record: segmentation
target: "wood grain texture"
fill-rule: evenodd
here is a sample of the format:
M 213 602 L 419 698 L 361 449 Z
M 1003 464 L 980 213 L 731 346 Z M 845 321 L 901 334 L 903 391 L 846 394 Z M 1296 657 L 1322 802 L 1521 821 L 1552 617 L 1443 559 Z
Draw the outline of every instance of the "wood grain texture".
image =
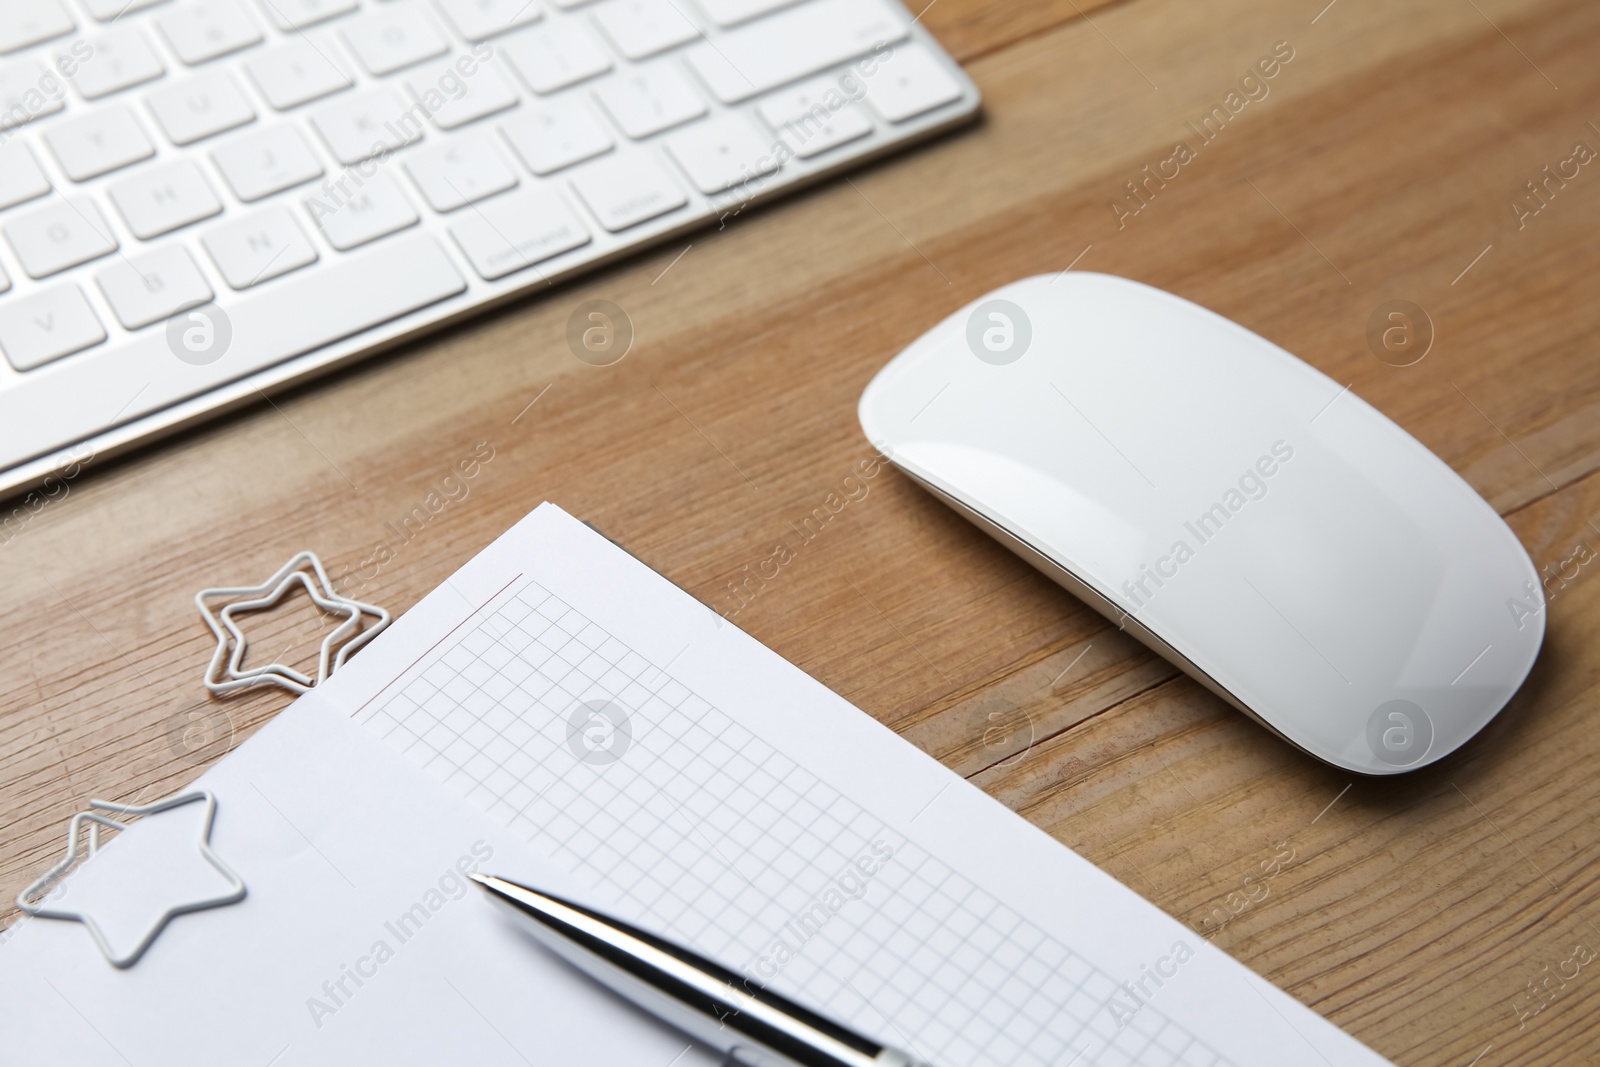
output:
M 1133 0 L 1107 6 L 940 1 L 924 17 L 970 64 L 987 100 L 985 121 L 969 130 L 694 238 L 611 269 L 84 476 L 0 551 L 0 887 L 9 897 L 55 856 L 67 817 L 89 796 L 151 799 L 181 784 L 287 702 L 271 691 L 208 705 L 197 682 L 211 646 L 189 600 L 200 586 L 263 576 L 304 546 L 356 576 L 375 545 L 480 441 L 494 450 L 465 497 L 432 519 L 356 591 L 397 611 L 407 608 L 542 499 L 559 502 L 815 676 L 1400 1064 L 1574 1064 L 1600 1061 L 1600 979 L 1585 971 L 1520 1026 L 1512 1006 L 1580 941 L 1600 950 L 1600 735 L 1593 718 L 1600 687 L 1600 562 L 1573 566 L 1577 546 L 1600 550 L 1599 168 L 1587 166 L 1520 225 L 1510 202 L 1581 141 L 1600 148 L 1600 8 L 1586 0 L 1343 0 L 1320 2 Z M 1546 649 L 1522 693 L 1483 735 L 1444 765 L 1391 782 L 1354 781 L 1296 754 L 1169 669 L 892 470 L 846 485 L 870 451 L 854 419 L 860 389 L 888 357 L 954 308 L 1007 281 L 1074 263 L 1173 289 L 1288 347 L 1386 412 L 1446 460 L 1510 520 L 1538 565 L 1556 575 Z M 562 341 L 572 305 L 597 295 L 626 307 L 639 333 L 634 352 L 610 369 L 578 364 Z M 1364 338 L 1371 311 L 1397 297 L 1425 307 L 1437 333 L 1426 359 L 1401 369 L 1375 359 Z M 1209 143 L 1189 131 L 1281 40 L 1295 56 Z M 257 643 L 307 651 L 314 619 L 291 611 L 264 621 Z M 1134 202 L 1125 189 L 1183 139 L 1197 158 Z M 783 540 L 796 557 L 764 584 L 747 576 Z M 185 748 L 191 727 L 223 738 L 210 748 Z M 1247 875 L 1267 891 L 1234 914 Z

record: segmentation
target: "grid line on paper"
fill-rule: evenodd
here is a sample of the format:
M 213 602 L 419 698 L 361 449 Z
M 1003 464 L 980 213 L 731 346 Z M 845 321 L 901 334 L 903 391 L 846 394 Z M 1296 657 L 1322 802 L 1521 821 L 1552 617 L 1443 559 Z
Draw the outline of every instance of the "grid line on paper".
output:
M 914 1054 L 949 1065 L 1041 1067 L 1074 1061 L 1111 1067 L 1222 1067 L 1224 1059 L 1148 1004 L 1119 1026 L 1107 1006 L 1117 982 L 914 842 L 902 836 L 531 580 L 450 643 L 438 645 L 362 722 L 432 776 L 568 868 L 610 890 L 625 918 L 659 930 L 743 971 L 753 981 L 812 1004 L 871 1034 L 912 1036 Z M 615 762 L 589 762 L 568 721 L 595 700 L 607 703 Z

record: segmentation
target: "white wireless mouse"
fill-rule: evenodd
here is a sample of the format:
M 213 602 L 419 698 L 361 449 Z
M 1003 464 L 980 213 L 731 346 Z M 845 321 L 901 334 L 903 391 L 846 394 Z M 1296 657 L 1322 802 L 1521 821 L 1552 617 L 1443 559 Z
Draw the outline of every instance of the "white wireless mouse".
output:
M 860 399 L 859 418 L 868 437 L 906 473 L 1226 701 L 1299 748 L 1348 771 L 1382 776 L 1426 766 L 1464 744 L 1502 708 L 1529 673 L 1545 633 L 1541 586 L 1528 555 L 1498 514 L 1443 462 L 1376 409 L 1280 347 L 1191 302 L 1137 282 L 1101 274 L 1070 272 L 1018 281 L 960 310 L 905 349 L 877 374 Z

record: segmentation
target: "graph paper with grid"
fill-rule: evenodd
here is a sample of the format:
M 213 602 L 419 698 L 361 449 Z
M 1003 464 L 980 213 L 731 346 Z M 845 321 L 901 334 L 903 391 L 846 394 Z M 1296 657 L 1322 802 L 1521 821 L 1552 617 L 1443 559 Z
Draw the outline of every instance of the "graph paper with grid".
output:
M 1119 1024 L 1108 1006 L 1116 981 L 672 678 L 530 579 L 501 599 L 501 604 L 434 652 L 361 721 L 430 775 L 574 871 L 611 888 L 632 920 L 678 939 L 766 984 L 940 1064 L 1210 1067 L 1227 1061 L 1147 1004 Z

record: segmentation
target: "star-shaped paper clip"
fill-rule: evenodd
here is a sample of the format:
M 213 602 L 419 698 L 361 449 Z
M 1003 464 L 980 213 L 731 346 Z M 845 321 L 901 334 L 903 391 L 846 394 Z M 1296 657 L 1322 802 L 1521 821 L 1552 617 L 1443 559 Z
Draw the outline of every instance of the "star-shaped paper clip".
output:
M 86 927 L 107 960 L 115 967 L 126 968 L 135 963 L 170 921 L 179 915 L 234 903 L 245 897 L 247 889 L 241 878 L 216 855 L 209 842 L 216 809 L 216 799 L 209 791 L 199 790 L 177 795 L 143 806 L 120 804 L 94 799 L 89 802 L 89 810 L 75 814 L 70 823 L 68 847 L 64 858 L 15 898 L 18 909 L 37 917 L 81 922 Z M 100 926 L 90 914 L 79 910 L 44 906 L 43 899 L 79 860 L 79 841 L 87 824 L 87 856 L 93 856 L 98 848 L 99 827 L 123 830 L 128 824 L 98 813 L 103 811 L 134 816 L 148 816 L 200 800 L 206 804 L 198 845 L 201 856 L 227 880 L 227 889 L 218 895 L 177 903 L 164 910 L 131 949 L 119 956 L 109 943 Z
M 384 609 L 337 594 L 321 561 L 314 552 L 301 551 L 262 585 L 247 587 L 223 587 L 201 590 L 194 601 L 218 642 L 205 675 L 204 686 L 216 696 L 257 684 L 274 684 L 300 695 L 324 681 L 356 651 L 389 625 L 392 616 Z M 305 590 L 312 601 L 325 612 L 345 616 L 345 620 L 324 639 L 320 648 L 316 680 L 287 665 L 276 663 L 245 669 L 242 665 L 249 643 L 235 619 L 236 614 L 267 609 L 278 603 L 296 584 Z M 214 610 L 211 601 L 237 597 L 219 610 Z M 369 625 L 362 625 L 367 615 L 377 620 Z

